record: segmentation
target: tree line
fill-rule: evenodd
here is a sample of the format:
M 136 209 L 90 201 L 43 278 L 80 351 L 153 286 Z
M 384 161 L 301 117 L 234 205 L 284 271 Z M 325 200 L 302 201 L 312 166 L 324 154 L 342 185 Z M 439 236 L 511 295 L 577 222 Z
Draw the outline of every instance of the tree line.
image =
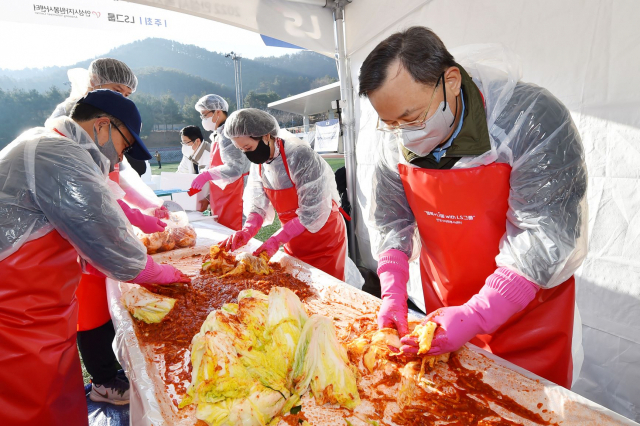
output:
M 65 100 L 69 93 L 54 86 L 43 93 L 35 90 L 25 90 L 21 89 L 7 90 L 0 89 L 0 149 L 6 146 L 23 132 L 33 127 L 43 126 L 45 122 L 57 105 Z M 134 93 L 130 99 L 134 101 L 140 112 L 143 123 L 141 136 L 146 137 L 154 130 L 169 129 L 171 125 L 196 125 L 201 126 L 201 117 L 194 107 L 199 98 L 206 93 L 196 94 L 184 98 L 182 102 L 177 101 L 174 97 L 169 94 L 155 96 L 143 93 Z M 274 90 L 263 93 L 251 91 L 245 96 L 243 108 L 249 107 L 262 109 L 272 113 L 283 127 L 298 126 L 302 124 L 302 117 L 298 115 L 270 109 L 266 105 L 281 98 Z M 235 100 L 225 98 L 229 104 L 230 112 L 236 109 Z

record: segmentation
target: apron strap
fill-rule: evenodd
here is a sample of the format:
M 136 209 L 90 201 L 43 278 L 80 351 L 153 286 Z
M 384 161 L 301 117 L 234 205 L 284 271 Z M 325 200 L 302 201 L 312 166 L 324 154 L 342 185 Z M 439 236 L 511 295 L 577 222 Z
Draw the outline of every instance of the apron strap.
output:
M 278 141 L 280 151 L 282 156 L 284 166 L 287 174 L 293 186 L 295 187 L 295 185 L 292 180 L 287 160 L 286 153 L 284 147 L 284 141 L 280 138 L 276 138 L 277 143 Z
M 342 207 L 338 207 L 340 212 L 347 221 L 351 221 L 351 218 Z
M 291 177 L 291 176 L 288 164 L 284 147 L 284 141 L 280 138 L 276 138 L 276 142 L 278 143 L 279 149 L 282 156 L 283 162 L 287 175 L 293 186 L 294 187 L 296 186 L 295 185 Z M 259 174 L 262 179 L 262 164 L 260 164 L 259 167 Z

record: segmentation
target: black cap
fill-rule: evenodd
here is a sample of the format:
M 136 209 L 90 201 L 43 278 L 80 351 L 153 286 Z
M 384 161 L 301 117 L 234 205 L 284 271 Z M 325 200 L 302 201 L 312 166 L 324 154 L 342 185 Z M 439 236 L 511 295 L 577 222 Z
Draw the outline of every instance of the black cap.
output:
M 140 137 L 142 123 L 140 114 L 134 102 L 126 98 L 121 94 L 117 92 L 105 89 L 90 92 L 77 102 L 91 105 L 100 110 L 118 119 L 123 122 L 135 140 L 131 148 L 127 154 L 136 159 L 141 160 L 150 160 L 152 157 Z

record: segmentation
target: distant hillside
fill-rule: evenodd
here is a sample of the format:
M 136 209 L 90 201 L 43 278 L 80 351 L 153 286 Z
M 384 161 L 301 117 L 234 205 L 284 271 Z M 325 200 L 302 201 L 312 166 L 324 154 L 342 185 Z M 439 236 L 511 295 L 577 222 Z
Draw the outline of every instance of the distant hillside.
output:
M 161 96 L 165 94 L 169 94 L 177 100 L 181 102 L 188 97 L 210 93 L 218 94 L 226 98 L 235 99 L 235 88 L 229 86 L 217 84 L 205 79 L 176 70 L 160 68 L 145 68 L 135 71 L 139 81 L 140 93 L 149 94 L 155 96 Z
M 102 56 L 116 58 L 128 64 L 140 77 L 139 92 L 157 95 L 170 93 L 180 101 L 185 94 L 195 93 L 188 88 L 195 85 L 202 87 L 207 91 L 214 87 L 227 88 L 232 91 L 229 97 L 235 97 L 233 90 L 235 86 L 233 66 L 232 61 L 221 54 L 194 46 L 156 38 L 151 38 L 123 45 Z M 328 76 L 338 78 L 334 60 L 316 53 L 304 52 L 286 55 L 281 58 L 275 57 L 267 57 L 252 59 L 242 59 L 242 68 L 243 90 L 245 94 L 252 90 L 263 92 L 272 90 L 282 97 L 309 90 L 313 81 Z M 0 89 L 9 90 L 13 89 L 36 90 L 43 92 L 55 85 L 64 90 L 69 88 L 66 72 L 69 68 L 80 67 L 87 68 L 93 57 L 68 67 L 50 67 L 42 69 L 8 70 L 0 70 Z M 206 81 L 220 86 L 207 86 Z M 180 81 L 171 83 L 172 76 Z M 194 80 L 197 76 L 202 80 Z

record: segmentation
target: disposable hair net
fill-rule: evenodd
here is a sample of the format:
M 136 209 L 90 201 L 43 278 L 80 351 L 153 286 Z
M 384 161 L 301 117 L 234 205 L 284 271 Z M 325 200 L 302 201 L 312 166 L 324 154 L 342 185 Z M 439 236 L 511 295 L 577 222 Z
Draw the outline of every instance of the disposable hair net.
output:
M 195 105 L 195 109 L 200 113 L 204 111 L 214 111 L 219 110 L 227 112 L 228 110 L 228 104 L 226 100 L 220 96 L 215 94 L 206 95 L 199 99 Z
M 130 88 L 132 93 L 136 91 L 137 85 L 137 79 L 132 70 L 124 63 L 118 60 L 109 58 L 102 58 L 94 60 L 90 65 L 88 69 L 78 68 L 70 69 L 66 72 L 71 85 L 71 91 L 69 97 L 59 104 L 54 110 L 49 119 L 53 119 L 63 116 L 69 116 L 77 101 L 93 88 L 99 88 L 100 85 L 112 83 L 122 84 Z
M 280 130 L 277 136 L 284 140 L 284 145 L 291 178 L 287 174 L 283 161 L 282 154 L 278 152 L 271 163 L 262 165 L 262 176 L 260 176 L 260 166 L 252 164 L 250 174 L 244 193 L 244 209 L 245 215 L 254 212 L 266 218 L 270 202 L 265 193 L 264 188 L 279 190 L 290 188 L 295 184 L 297 191 L 299 206 L 296 213 L 302 225 L 312 233 L 318 232 L 325 224 L 331 212 L 333 200 L 340 205 L 336 182 L 331 168 L 327 162 L 314 151 L 310 147 L 307 143 L 297 138 L 285 130 Z
M 248 108 L 235 111 L 226 119 L 224 131 L 227 138 L 232 138 L 244 136 L 255 137 L 261 137 L 270 133 L 274 137 L 278 136 L 279 126 L 276 119 L 271 115 L 264 111 L 253 108 Z
M 213 182 L 222 189 L 241 178 L 250 171 L 251 163 L 243 152 L 234 146 L 232 141 L 224 135 L 224 123 L 217 128 L 214 140 L 219 144 L 220 156 L 223 164 L 209 169 Z
M 5 259 L 27 242 L 43 236 L 55 229 L 76 249 L 80 256 L 110 278 L 127 281 L 137 276 L 145 267 L 147 258 L 146 250 L 137 237 L 107 184 L 108 160 L 100 153 L 91 137 L 74 121 L 65 116 L 50 121 L 47 128 L 34 128 L 22 134 L 0 152 L 0 260 Z M 54 128 L 67 137 L 54 133 Z
M 508 163 L 511 167 L 509 206 L 506 219 L 506 233 L 502 238 L 496 262 L 499 267 L 508 267 L 544 288 L 556 287 L 572 276 L 586 255 L 588 215 L 586 200 L 587 174 L 583 148 L 579 134 L 566 107 L 546 90 L 535 85 L 519 81 L 520 71 L 515 58 L 502 47 L 494 45 L 474 45 L 452 51 L 456 59 L 470 75 L 484 97 L 491 149 L 480 156 L 464 157 L 454 165 L 454 169 L 480 166 L 495 162 Z M 378 242 L 377 254 L 393 248 L 403 251 L 412 258 L 416 258 L 419 252 L 415 218 L 409 206 L 398 171 L 398 162 L 409 165 L 400 152 L 400 142 L 391 134 L 383 135 L 378 132 L 373 142 L 378 156 L 372 178 L 372 194 L 368 221 Z
M 95 89 L 102 85 L 111 83 L 122 84 L 130 88 L 133 94 L 136 90 L 138 82 L 137 78 L 133 72 L 125 63 L 113 58 L 100 58 L 95 60 L 89 65 L 88 72 L 89 74 L 90 86 Z

